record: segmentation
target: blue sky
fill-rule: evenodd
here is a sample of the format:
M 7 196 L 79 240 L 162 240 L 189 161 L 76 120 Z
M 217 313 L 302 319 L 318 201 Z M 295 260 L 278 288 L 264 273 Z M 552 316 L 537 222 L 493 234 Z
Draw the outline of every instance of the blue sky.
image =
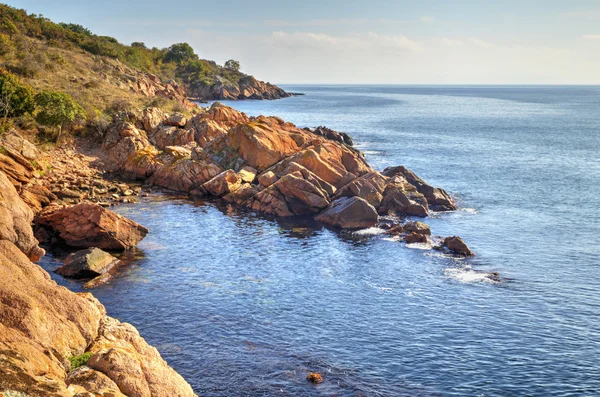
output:
M 40 13 L 55 21 L 80 23 L 98 34 L 114 36 L 122 42 L 143 41 L 148 45 L 162 47 L 185 41 L 191 44 L 199 55 L 221 63 L 230 58 L 239 59 L 244 71 L 277 83 L 307 83 L 504 84 L 600 84 L 600 1 L 584 0 L 556 1 L 511 0 L 401 1 L 308 0 L 300 1 L 270 0 L 248 1 L 128 1 L 16 0 L 7 4 L 35 13 Z

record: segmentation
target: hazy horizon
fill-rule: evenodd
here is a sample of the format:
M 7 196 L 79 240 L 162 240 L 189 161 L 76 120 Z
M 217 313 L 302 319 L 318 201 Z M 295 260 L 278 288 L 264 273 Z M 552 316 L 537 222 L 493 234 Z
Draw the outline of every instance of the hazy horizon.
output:
M 369 5 L 356 1 L 307 1 L 300 3 L 285 3 L 268 0 L 249 2 L 230 0 L 226 7 L 214 2 L 179 1 L 165 9 L 164 2 L 135 0 L 124 3 L 113 0 L 98 2 L 69 0 L 48 2 L 32 0 L 7 1 L 12 6 L 25 9 L 30 13 L 42 14 L 56 22 L 78 23 L 101 35 L 111 36 L 126 44 L 139 40 L 150 47 L 165 47 L 178 42 L 188 42 L 201 57 L 222 63 L 229 58 L 240 60 L 243 71 L 260 79 L 282 84 L 503 85 L 600 85 L 600 4 L 591 0 L 559 1 L 505 1 L 497 3 L 462 0 L 449 5 L 431 1 L 379 1 Z

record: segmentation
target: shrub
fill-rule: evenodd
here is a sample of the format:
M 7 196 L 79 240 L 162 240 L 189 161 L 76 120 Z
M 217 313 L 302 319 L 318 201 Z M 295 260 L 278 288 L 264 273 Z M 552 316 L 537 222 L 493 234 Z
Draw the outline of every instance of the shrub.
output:
M 56 138 L 57 143 L 59 141 L 62 128 L 73 123 L 76 119 L 80 119 L 84 117 L 85 113 L 82 107 L 68 94 L 62 92 L 42 91 L 35 96 L 35 102 L 38 109 L 35 118 L 37 122 L 43 125 L 51 127 L 58 127 L 58 134 Z
M 10 117 L 17 117 L 33 112 L 35 106 L 33 89 L 20 81 L 17 76 L 6 71 L 0 69 L 0 111 L 3 118 L 3 122 L 2 127 L 6 126 L 7 120 Z
M 92 354 L 92 353 L 87 352 L 89 353 L 84 353 L 80 355 L 68 358 L 71 364 L 71 371 L 84 365 L 86 365 L 90 358 L 91 358 Z
M 238 72 L 239 72 L 240 68 L 240 64 L 238 61 L 231 59 L 227 61 L 226 61 L 224 65 L 225 68 L 231 70 Z
M 13 41 L 10 38 L 7 34 L 1 33 L 0 34 L 0 55 L 4 55 L 12 51 L 14 47 Z

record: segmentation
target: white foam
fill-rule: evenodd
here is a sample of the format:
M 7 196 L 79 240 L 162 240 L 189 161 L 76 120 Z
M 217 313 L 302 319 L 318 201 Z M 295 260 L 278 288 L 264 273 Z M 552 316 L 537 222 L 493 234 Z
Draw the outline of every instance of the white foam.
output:
M 354 234 L 361 235 L 377 235 L 382 234 L 386 232 L 386 230 L 380 228 L 374 227 L 370 227 L 368 228 L 359 230 L 354 232 Z
M 460 211 L 465 212 L 471 214 L 476 214 L 479 212 L 474 208 L 460 208 Z
M 432 249 L 433 246 L 432 243 L 428 242 L 426 243 L 410 243 L 405 245 L 409 248 L 423 250 L 428 250 Z
M 479 283 L 483 282 L 490 283 L 494 283 L 494 281 L 488 277 L 489 275 L 488 273 L 480 272 L 475 271 L 468 267 L 464 268 L 449 268 L 445 269 L 445 273 L 448 277 L 463 283 Z

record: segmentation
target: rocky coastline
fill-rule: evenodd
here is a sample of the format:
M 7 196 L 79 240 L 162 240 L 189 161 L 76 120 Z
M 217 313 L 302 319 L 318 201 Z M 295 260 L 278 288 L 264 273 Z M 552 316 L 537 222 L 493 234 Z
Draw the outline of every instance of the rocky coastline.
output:
M 109 253 L 133 248 L 149 231 L 143 226 L 110 211 L 111 205 L 133 202 L 148 189 L 155 188 L 187 194 L 191 198 L 214 198 L 267 215 L 282 217 L 311 217 L 328 227 L 343 229 L 378 227 L 407 244 L 427 243 L 452 255 L 465 257 L 475 255 L 460 237 L 433 236 L 428 225 L 420 221 L 407 221 L 407 217 L 427 217 L 432 211 L 454 211 L 456 206 L 451 196 L 442 189 L 430 185 L 403 166 L 391 167 L 379 172 L 370 167 L 362 153 L 354 148 L 350 136 L 324 127 L 302 129 L 277 117 L 251 117 L 217 102 L 189 117 L 180 113 L 166 113 L 156 107 L 118 113 L 99 140 L 81 139 L 71 148 L 59 148 L 43 153 L 16 132 L 5 133 L 0 141 L 0 271 L 4 280 L 0 290 L 0 346 L 0 390 L 15 390 L 33 396 L 194 396 L 192 389 L 130 325 L 106 316 L 106 309 L 90 294 L 76 294 L 54 283 L 45 271 L 33 263 L 45 254 L 44 248 L 65 244 L 74 251 L 58 271 L 62 276 L 87 279 L 86 289 L 109 281 L 120 261 Z M 75 368 L 70 359 L 86 356 L 83 366 Z

